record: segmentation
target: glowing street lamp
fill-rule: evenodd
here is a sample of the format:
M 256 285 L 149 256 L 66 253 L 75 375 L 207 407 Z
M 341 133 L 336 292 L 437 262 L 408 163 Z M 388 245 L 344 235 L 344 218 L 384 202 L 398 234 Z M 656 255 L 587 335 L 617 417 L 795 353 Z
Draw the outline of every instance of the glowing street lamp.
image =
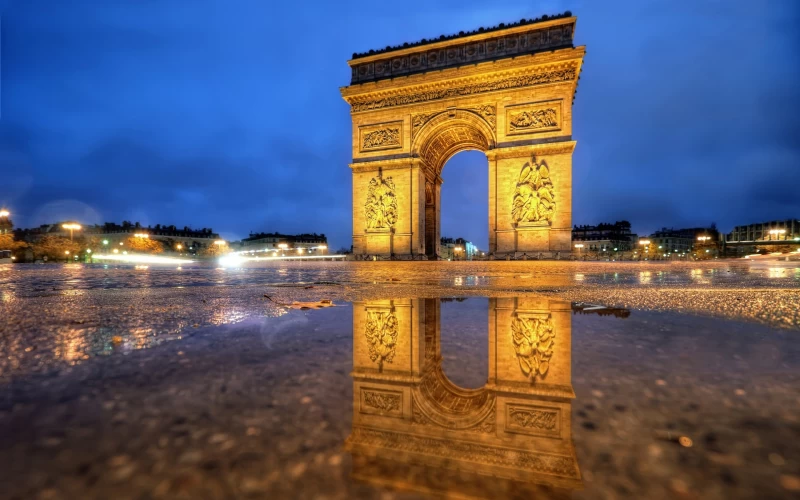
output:
M 134 237 L 141 238 L 149 238 L 149 234 L 145 233 L 136 233 L 135 232 Z
M 80 224 L 72 223 L 64 223 L 66 224 L 62 224 L 62 228 L 67 229 L 70 231 L 70 239 L 72 242 L 73 238 L 73 231 L 82 229 L 82 227 Z
M 110 242 L 106 239 L 105 238 L 102 242 L 103 245 L 108 245 L 109 243 Z
M 776 235 L 776 239 L 780 239 L 777 237 L 780 235 L 785 235 L 787 230 L 783 229 L 774 229 L 769 231 L 770 237 L 770 239 L 772 239 L 772 235 Z
M 10 212 L 8 210 L 4 209 L 0 209 L 0 218 L 6 218 L 10 216 Z
M 182 250 L 183 247 L 182 244 L 178 244 L 177 243 L 176 248 L 178 251 Z

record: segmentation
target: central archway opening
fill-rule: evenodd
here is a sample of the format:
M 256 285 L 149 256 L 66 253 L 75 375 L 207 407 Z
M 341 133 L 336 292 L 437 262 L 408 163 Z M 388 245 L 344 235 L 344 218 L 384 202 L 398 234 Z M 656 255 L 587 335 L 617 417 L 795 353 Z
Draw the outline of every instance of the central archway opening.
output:
M 441 202 L 440 208 L 441 236 L 440 257 L 444 259 L 459 260 L 467 260 L 480 257 L 482 252 L 487 252 L 489 243 L 488 212 L 488 193 L 489 189 L 488 160 L 484 152 L 475 150 L 466 150 L 455 154 L 446 162 L 442 171 Z

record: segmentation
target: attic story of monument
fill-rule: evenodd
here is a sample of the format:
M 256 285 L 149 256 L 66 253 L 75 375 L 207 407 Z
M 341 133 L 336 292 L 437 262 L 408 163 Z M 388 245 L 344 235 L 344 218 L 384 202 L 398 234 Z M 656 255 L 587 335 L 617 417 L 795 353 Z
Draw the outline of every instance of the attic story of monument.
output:
M 348 62 L 352 70 L 351 84 L 340 91 L 350 106 L 352 122 L 353 253 L 407 258 L 439 256 L 441 188 L 445 163 L 463 149 L 484 151 L 488 161 L 488 211 L 489 253 L 497 257 L 571 252 L 572 154 L 576 143 L 572 139 L 572 107 L 586 47 L 573 45 L 576 18 L 567 14 L 413 44 L 357 55 Z M 448 171 L 447 175 L 458 176 L 459 171 Z

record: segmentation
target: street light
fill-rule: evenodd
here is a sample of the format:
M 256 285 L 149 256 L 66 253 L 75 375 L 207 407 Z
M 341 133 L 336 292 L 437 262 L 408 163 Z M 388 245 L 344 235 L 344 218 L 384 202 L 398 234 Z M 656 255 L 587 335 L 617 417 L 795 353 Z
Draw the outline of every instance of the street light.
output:
M 770 230 L 769 233 L 772 237 L 772 235 L 775 235 L 776 237 L 779 235 L 785 235 L 786 231 L 785 229 L 772 229 L 774 230 Z M 769 238 L 772 239 L 771 237 Z
M 462 247 L 458 246 L 454 247 L 454 252 L 456 252 L 457 253 L 462 251 Z M 457 260 L 457 257 L 456 259 L 454 254 L 454 259 Z
M 134 237 L 141 238 L 149 238 L 149 234 L 145 233 L 136 233 L 135 232 Z
M 176 248 L 178 251 L 182 250 L 182 246 L 181 244 L 178 244 L 177 243 Z
M 0 217 L 5 218 L 10 216 L 10 212 L 8 210 L 4 209 L 0 210 Z
M 82 227 L 80 224 L 72 223 L 64 223 L 66 224 L 62 224 L 62 228 L 67 229 L 70 231 L 70 239 L 72 242 L 73 238 L 73 231 L 82 229 Z

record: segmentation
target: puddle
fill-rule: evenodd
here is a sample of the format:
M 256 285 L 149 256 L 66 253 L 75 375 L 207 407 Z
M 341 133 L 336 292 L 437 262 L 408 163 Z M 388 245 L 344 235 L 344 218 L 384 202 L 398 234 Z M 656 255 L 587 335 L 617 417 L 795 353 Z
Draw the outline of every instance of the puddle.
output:
M 40 495 L 70 498 L 149 497 L 158 498 L 384 498 L 391 493 L 406 497 L 531 498 L 690 497 L 713 498 L 783 497 L 789 494 L 798 475 L 800 431 L 795 411 L 800 380 L 800 350 L 795 331 L 714 318 L 612 308 L 539 296 L 489 297 L 363 299 L 318 309 L 283 309 L 268 316 L 252 314 L 232 324 L 198 329 L 194 335 L 145 349 L 109 353 L 53 374 L 17 373 L 0 394 L 0 463 L 0 476 L 10 498 L 34 498 Z M 264 308 L 277 306 L 264 298 Z

